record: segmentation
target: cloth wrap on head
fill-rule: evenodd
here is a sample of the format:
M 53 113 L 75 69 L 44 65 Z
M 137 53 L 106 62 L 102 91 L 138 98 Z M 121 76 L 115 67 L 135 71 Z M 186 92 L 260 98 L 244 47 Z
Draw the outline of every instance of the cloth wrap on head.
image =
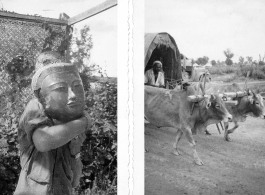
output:
M 38 70 L 36 72 L 33 76 L 31 86 L 33 91 L 35 91 L 41 88 L 43 81 L 47 76 L 53 73 L 68 72 L 77 72 L 78 74 L 78 68 L 74 65 L 70 63 L 55 63 L 53 64 L 52 64 L 42 67 Z
M 153 62 L 153 66 L 156 64 L 161 64 L 159 65 L 163 66 L 161 62 L 158 60 Z

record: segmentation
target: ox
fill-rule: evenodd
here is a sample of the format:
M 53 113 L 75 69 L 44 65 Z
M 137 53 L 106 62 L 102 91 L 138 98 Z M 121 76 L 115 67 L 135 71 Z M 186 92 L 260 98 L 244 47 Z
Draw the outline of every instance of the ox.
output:
M 232 122 L 234 123 L 234 127 L 228 130 L 229 124 L 228 122 L 224 122 L 225 131 L 224 135 L 224 139 L 227 141 L 231 141 L 229 134 L 234 132 L 238 127 L 238 122 L 244 122 L 246 119 L 247 115 L 251 115 L 255 117 L 259 117 L 264 118 L 265 114 L 265 109 L 263 101 L 263 97 L 259 94 L 252 92 L 248 90 L 247 95 L 246 95 L 242 97 L 234 97 L 233 100 L 235 100 L 239 103 L 236 105 L 226 104 L 226 107 L 229 112 L 233 117 Z M 206 86 L 205 91 L 206 93 L 210 93 L 221 92 L 221 93 L 228 92 L 232 92 L 243 91 L 239 85 L 235 83 L 231 85 L 232 84 L 226 84 L 210 83 Z
M 203 165 L 203 161 L 199 157 L 196 151 L 195 142 L 191 134 L 196 132 L 201 130 L 205 130 L 206 126 L 219 122 L 223 120 L 226 121 L 231 120 L 232 116 L 228 112 L 222 100 L 216 95 L 206 96 L 192 107 L 193 103 L 187 100 L 188 96 L 197 94 L 193 87 L 188 86 L 185 90 L 178 91 L 176 90 L 170 90 L 145 86 L 145 116 L 148 121 L 154 125 L 158 127 L 170 127 L 176 129 L 176 141 L 173 146 L 175 156 L 180 154 L 177 148 L 177 145 L 183 134 L 185 135 L 188 141 L 193 152 L 194 161 L 198 165 Z M 193 112 L 191 114 L 190 110 L 193 107 Z

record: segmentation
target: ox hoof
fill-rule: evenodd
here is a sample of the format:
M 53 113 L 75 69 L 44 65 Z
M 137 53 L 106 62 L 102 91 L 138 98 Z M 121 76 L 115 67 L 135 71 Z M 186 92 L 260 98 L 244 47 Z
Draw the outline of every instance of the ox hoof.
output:
M 225 139 L 225 141 L 231 142 L 233 140 L 228 136 L 226 136 Z
M 201 166 L 204 164 L 202 160 L 198 158 L 199 159 L 195 159 L 195 164 Z
M 207 135 L 211 135 L 211 133 L 207 130 L 205 130 L 205 134 Z
M 181 155 L 181 153 L 177 150 L 176 150 L 172 152 L 174 153 L 173 154 L 177 156 Z

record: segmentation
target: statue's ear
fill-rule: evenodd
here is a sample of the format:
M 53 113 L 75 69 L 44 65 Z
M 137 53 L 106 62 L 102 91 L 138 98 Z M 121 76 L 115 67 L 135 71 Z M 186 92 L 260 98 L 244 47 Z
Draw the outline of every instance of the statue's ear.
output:
M 44 107 L 45 104 L 45 99 L 43 95 L 41 94 L 41 90 L 39 89 L 37 90 L 35 90 L 34 93 L 35 96 Z
M 40 89 L 36 90 L 34 90 L 34 93 L 35 97 L 39 99 L 41 95 L 40 94 Z

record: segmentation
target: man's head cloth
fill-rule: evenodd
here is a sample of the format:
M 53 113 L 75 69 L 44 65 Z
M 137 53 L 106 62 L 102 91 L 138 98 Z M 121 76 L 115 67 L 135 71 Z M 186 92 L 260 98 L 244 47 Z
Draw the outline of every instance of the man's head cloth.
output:
M 155 65 L 157 64 L 161 65 L 162 68 L 162 63 L 158 60 L 153 62 L 153 67 L 157 66 Z
M 54 73 L 69 72 L 77 72 L 78 74 L 78 68 L 74 65 L 70 63 L 55 63 L 53 64 L 52 64 L 45 66 L 42 67 L 38 70 L 36 72 L 33 76 L 31 86 L 33 91 L 36 91 L 40 89 L 42 85 L 44 79 L 49 75 Z

